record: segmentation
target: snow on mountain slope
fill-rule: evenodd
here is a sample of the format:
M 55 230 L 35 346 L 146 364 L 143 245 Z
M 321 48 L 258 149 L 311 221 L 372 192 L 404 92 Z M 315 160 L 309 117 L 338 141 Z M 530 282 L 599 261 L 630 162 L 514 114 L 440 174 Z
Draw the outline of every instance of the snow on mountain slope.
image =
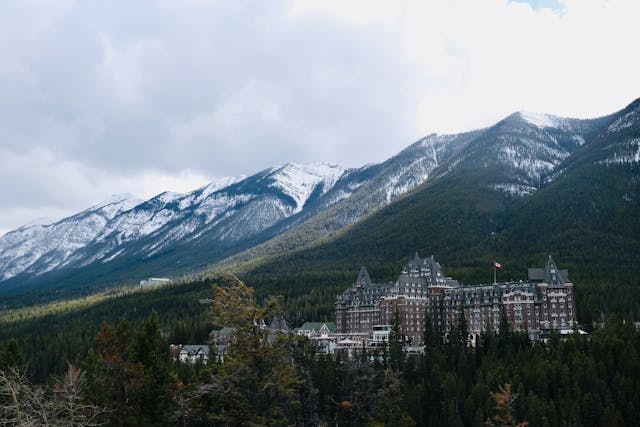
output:
M 277 197 L 271 196 L 267 196 L 260 199 L 259 203 L 249 203 L 241 209 L 237 211 L 225 221 L 221 221 L 213 235 L 222 242 L 236 242 L 255 235 L 273 225 L 291 216 L 293 212 L 290 206 L 283 202 Z
M 565 119 L 555 116 L 547 114 L 536 113 L 524 111 L 517 112 L 523 120 L 537 127 L 542 129 L 552 127 L 550 128 L 554 128 L 561 127 Z
M 369 164 L 357 169 L 347 169 L 334 187 L 291 221 L 285 222 L 270 239 L 240 252 L 235 253 L 225 260 L 219 262 L 243 262 L 262 257 L 279 256 L 283 251 L 298 249 L 327 237 L 378 209 L 387 205 L 425 182 L 442 162 L 446 162 L 449 158 L 462 149 L 480 133 L 477 131 L 454 135 L 429 135 L 412 144 L 393 157 L 380 164 Z
M 143 201 L 127 193 L 122 194 L 113 195 L 106 200 L 89 208 L 89 210 L 98 211 L 110 218 L 113 217 L 121 212 L 131 209 Z
M 184 209 L 197 204 L 205 200 L 211 195 L 246 178 L 244 175 L 237 177 L 226 177 L 212 182 L 188 194 L 180 200 L 179 208 Z
M 245 177 L 218 180 L 187 194 L 165 192 L 143 203 L 126 195 L 116 197 L 54 224 L 35 224 L 21 227 L 0 238 L 0 282 L 24 273 L 8 285 L 54 270 L 65 268 L 64 274 L 80 267 L 110 263 L 137 264 L 154 257 L 148 265 L 159 266 L 171 257 L 174 266 L 183 261 L 202 264 L 217 261 L 246 249 L 273 240 L 274 251 L 296 242 L 311 243 L 344 227 L 397 199 L 425 182 L 458 171 L 483 180 L 481 185 L 518 196 L 530 194 L 558 174 L 560 164 L 565 164 L 575 151 L 590 149 L 595 132 L 624 133 L 625 142 L 612 148 L 611 163 L 639 162 L 640 155 L 638 136 L 630 132 L 640 116 L 637 108 L 599 119 L 589 120 L 566 119 L 549 115 L 523 112 L 515 113 L 491 127 L 458 135 L 430 135 L 412 144 L 385 162 L 351 169 L 325 163 L 303 164 L 290 163 Z
M 162 193 L 142 204 L 136 209 L 114 218 L 96 238 L 96 242 L 108 242 L 97 255 L 98 259 L 112 252 L 115 248 L 124 243 L 134 241 L 152 234 L 173 222 L 183 220 L 184 222 L 168 231 L 172 239 L 179 239 L 194 231 L 197 226 L 211 222 L 225 210 L 231 208 L 236 204 L 247 200 L 248 196 L 229 197 L 224 194 L 218 194 L 221 190 L 245 178 L 243 177 L 231 177 L 214 181 L 205 186 L 185 195 L 177 193 L 167 192 Z M 205 217 L 200 221 L 189 221 L 186 217 L 194 210 L 195 215 Z M 153 246 L 160 249 L 165 246 L 157 242 Z
M 596 162 L 598 164 L 621 164 L 640 163 L 640 138 L 632 138 L 618 144 L 617 150 L 610 154 L 606 159 Z
M 413 157 L 410 162 L 399 165 L 392 170 L 390 172 L 386 178 L 386 184 L 383 189 L 385 196 L 385 200 L 387 204 L 397 197 L 411 190 L 424 182 L 438 165 L 439 152 L 454 138 L 450 135 L 442 135 L 432 134 L 420 140 L 414 144 Z
M 307 201 L 318 185 L 322 184 L 322 194 L 324 194 L 334 186 L 338 180 L 344 173 L 345 169 L 339 166 L 323 163 L 316 163 L 303 165 L 292 163 L 288 163 L 282 167 L 273 169 L 271 176 L 273 183 L 269 186 L 279 189 L 294 199 L 296 205 L 293 213 L 297 213 L 301 211 Z
M 542 177 L 549 173 L 559 164 L 570 155 L 569 151 L 558 146 L 555 141 L 545 135 L 541 135 L 537 138 L 523 137 L 518 137 L 516 141 L 511 137 L 499 138 L 503 143 L 497 153 L 496 158 L 504 164 L 516 171 L 513 177 L 520 180 L 520 184 L 524 187 L 528 187 L 530 191 L 519 191 L 518 194 L 529 194 L 535 190 L 541 181 Z
M 227 178 L 218 180 L 187 194 L 164 192 L 143 203 L 128 196 L 115 196 L 73 217 L 68 218 L 52 226 L 33 226 L 20 228 L 0 239 L 0 280 L 5 280 L 23 272 L 37 274 L 63 267 L 75 268 L 85 266 L 97 261 L 104 262 L 131 255 L 146 258 L 177 244 L 205 238 L 230 244 L 252 237 L 267 228 L 301 211 L 309 200 L 326 194 L 346 172 L 342 167 L 322 163 L 305 165 L 289 164 L 260 173 L 248 178 Z
M 501 173 L 496 174 L 487 184 L 489 188 L 518 196 L 525 196 L 533 193 L 543 184 L 556 177 L 555 172 L 557 167 L 579 148 L 584 145 L 590 136 L 600 124 L 599 119 L 591 120 L 568 119 L 550 115 L 525 112 L 517 112 L 490 128 L 468 147 L 470 148 L 452 159 L 449 169 L 455 168 L 462 163 L 474 168 L 489 169 L 497 168 Z
M 624 130 L 640 122 L 640 107 L 631 110 L 620 117 L 611 124 L 608 128 L 608 132 L 619 132 Z
M 125 212 L 121 215 L 115 217 L 110 221 L 96 238 L 97 241 L 101 241 L 111 237 L 115 234 L 119 243 L 135 238 L 141 235 L 146 235 L 161 227 L 173 218 L 175 210 L 166 208 L 170 205 L 176 205 L 176 203 L 182 196 L 176 193 L 165 192 L 160 194 L 149 200 L 138 205 L 136 209 Z
M 611 164 L 631 164 L 640 162 L 640 100 L 633 103 L 609 125 L 603 138 L 606 143 L 601 149 L 605 158 L 595 162 L 598 164 L 613 165 Z
M 30 224 L 21 227 L 6 234 L 0 238 L 0 260 L 3 255 L 3 253 L 12 249 L 12 248 L 16 248 L 28 241 L 34 241 L 42 238 L 42 237 L 46 231 L 46 224 Z
M 445 135 L 431 134 L 417 141 L 383 163 L 365 168 L 361 173 L 366 173 L 370 177 L 352 190 L 352 195 L 328 211 L 333 217 L 327 220 L 332 224 L 331 230 L 341 226 L 349 225 L 365 215 L 392 202 L 425 182 L 440 165 L 464 147 L 479 134 L 475 131 L 453 135 Z
M 45 225 L 37 225 L 16 230 L 7 234 L 0 239 L 0 280 L 4 280 L 25 271 L 42 272 L 49 271 L 63 264 L 68 256 L 78 249 L 83 247 L 93 240 L 111 219 L 120 213 L 131 209 L 141 201 L 127 194 L 114 196 L 80 213 L 53 224 Z
M 326 195 L 330 197 L 342 197 L 331 212 L 335 215 L 331 222 L 342 226 L 350 224 L 368 213 L 384 206 L 426 181 L 431 174 L 438 166 L 442 159 L 447 159 L 470 139 L 471 133 L 454 135 L 442 135 L 432 134 L 425 137 L 412 144 L 393 157 L 378 165 L 370 165 L 358 171 L 351 171 L 342 181 L 349 182 L 349 186 L 339 184 L 335 186 L 342 192 Z

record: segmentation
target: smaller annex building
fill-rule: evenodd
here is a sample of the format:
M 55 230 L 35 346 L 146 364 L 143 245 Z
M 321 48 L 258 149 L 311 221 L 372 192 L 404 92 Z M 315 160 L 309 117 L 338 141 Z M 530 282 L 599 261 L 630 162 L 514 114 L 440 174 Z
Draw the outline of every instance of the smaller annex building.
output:
M 300 327 L 295 330 L 297 334 L 304 335 L 310 338 L 327 338 L 336 332 L 335 324 L 332 322 L 306 322 Z
M 299 328 L 295 329 L 295 333 L 299 335 L 303 335 L 310 339 L 316 346 L 319 349 L 325 354 L 333 353 L 336 347 L 336 325 L 332 322 L 306 322 Z
M 544 268 L 528 268 L 528 280 L 524 281 L 462 286 L 455 280 L 445 275 L 441 266 L 433 257 L 421 258 L 417 254 L 403 269 L 396 282 L 379 284 L 372 282 L 366 268 L 362 267 L 354 284 L 336 298 L 336 322 L 337 334 L 367 335 L 384 341 L 397 310 L 402 331 L 408 344 L 418 346 L 423 344 L 425 317 L 429 316 L 430 320 L 443 334 L 447 334 L 457 323 L 457 318 L 463 312 L 467 321 L 472 345 L 483 331 L 498 330 L 501 314 L 505 312 L 513 330 L 527 331 L 532 340 L 541 339 L 552 331 L 564 331 L 573 329 L 576 317 L 573 283 L 569 281 L 568 271 L 559 269 L 550 255 Z
M 194 364 L 199 362 L 205 364 L 207 364 L 209 360 L 210 346 L 205 344 L 199 345 L 170 345 L 170 353 L 174 361 L 181 361 L 179 362 Z
M 142 286 L 163 285 L 172 283 L 172 280 L 168 278 L 163 278 L 151 277 L 140 281 L 139 285 Z

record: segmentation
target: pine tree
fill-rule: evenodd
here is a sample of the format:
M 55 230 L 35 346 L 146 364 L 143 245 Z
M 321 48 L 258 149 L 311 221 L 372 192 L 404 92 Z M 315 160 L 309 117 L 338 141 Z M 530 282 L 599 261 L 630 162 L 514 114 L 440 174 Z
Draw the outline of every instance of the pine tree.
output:
M 400 374 L 389 369 L 384 372 L 383 383 L 377 392 L 373 403 L 374 407 L 372 416 L 374 424 L 378 423 L 385 426 L 413 426 L 415 423 L 408 414 L 407 407 L 403 390 L 403 382 Z
M 298 363 L 299 344 L 296 337 L 282 335 L 270 336 L 261 326 L 266 315 L 277 312 L 277 299 L 271 299 L 268 308 L 262 308 L 255 302 L 253 289 L 248 287 L 233 275 L 228 274 L 223 277 L 227 283 L 224 287 L 215 285 L 215 296 L 211 311 L 214 323 L 223 326 L 233 326 L 237 328 L 224 361 L 210 377 L 204 387 L 208 392 L 206 398 L 214 403 L 206 407 L 208 422 L 213 423 L 233 424 L 239 419 L 251 424 L 302 424 L 301 409 L 304 405 L 309 411 L 309 396 L 316 392 L 307 382 L 311 378 L 303 372 Z M 308 414 L 311 420 L 313 414 Z
M 143 324 L 134 345 L 134 360 L 143 366 L 144 374 L 139 396 L 142 413 L 150 424 L 158 425 L 166 418 L 166 414 L 172 413 L 173 394 L 175 390 L 175 385 L 172 381 L 169 369 L 169 362 L 168 343 L 163 339 L 157 313 L 154 309 L 150 316 Z

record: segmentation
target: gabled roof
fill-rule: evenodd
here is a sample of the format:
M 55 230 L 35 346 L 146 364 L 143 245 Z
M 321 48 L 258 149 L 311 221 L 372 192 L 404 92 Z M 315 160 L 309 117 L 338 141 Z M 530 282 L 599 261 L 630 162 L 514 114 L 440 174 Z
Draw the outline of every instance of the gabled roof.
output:
M 372 284 L 369 274 L 366 268 L 367 267 L 362 266 L 359 272 L 358 277 L 356 281 L 356 285 L 368 286 Z
M 377 298 L 384 295 L 393 287 L 393 283 L 376 284 L 371 283 L 365 286 L 354 284 L 352 287 L 348 288 L 341 294 L 337 297 L 337 304 L 347 305 L 372 306 L 376 304 Z
M 545 268 L 545 281 L 551 285 L 564 285 L 565 282 L 568 282 L 568 274 L 563 274 L 561 270 L 558 269 L 550 254 Z
M 197 354 L 201 349 L 204 354 L 208 356 L 210 351 L 210 347 L 207 345 L 202 344 L 204 345 L 184 345 L 182 348 L 181 352 L 185 352 L 186 351 L 188 355 Z
M 420 258 L 418 253 L 416 252 L 414 257 L 405 267 L 401 272 L 401 276 L 407 276 L 413 278 L 419 277 L 424 279 L 428 286 L 448 286 L 447 279 L 444 275 L 441 266 L 435 259 L 433 255 L 427 258 Z
M 550 254 L 545 267 L 546 268 L 528 268 L 528 277 L 530 281 L 537 282 L 544 282 L 552 286 L 557 286 L 564 285 L 564 283 L 569 282 L 569 277 L 568 270 L 559 270 Z
M 319 332 L 321 328 L 322 328 L 325 324 L 331 333 L 335 332 L 336 328 L 335 323 L 331 322 L 306 322 L 298 329 L 303 330 L 310 330 L 314 332 Z
M 418 252 L 416 251 L 413 259 L 409 261 L 408 266 L 419 266 L 423 264 L 425 260 L 421 259 L 419 256 Z

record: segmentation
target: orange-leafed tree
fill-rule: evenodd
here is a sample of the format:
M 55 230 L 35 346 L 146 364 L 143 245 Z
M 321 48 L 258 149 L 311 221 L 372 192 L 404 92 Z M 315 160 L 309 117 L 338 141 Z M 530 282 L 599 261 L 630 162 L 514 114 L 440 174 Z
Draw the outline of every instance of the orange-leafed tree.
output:
M 503 386 L 500 386 L 498 392 L 492 392 L 491 395 L 496 404 L 496 413 L 493 418 L 485 423 L 487 427 L 528 427 L 528 421 L 517 422 L 514 415 L 513 404 L 516 399 L 519 396 L 511 391 L 511 385 L 507 383 Z

